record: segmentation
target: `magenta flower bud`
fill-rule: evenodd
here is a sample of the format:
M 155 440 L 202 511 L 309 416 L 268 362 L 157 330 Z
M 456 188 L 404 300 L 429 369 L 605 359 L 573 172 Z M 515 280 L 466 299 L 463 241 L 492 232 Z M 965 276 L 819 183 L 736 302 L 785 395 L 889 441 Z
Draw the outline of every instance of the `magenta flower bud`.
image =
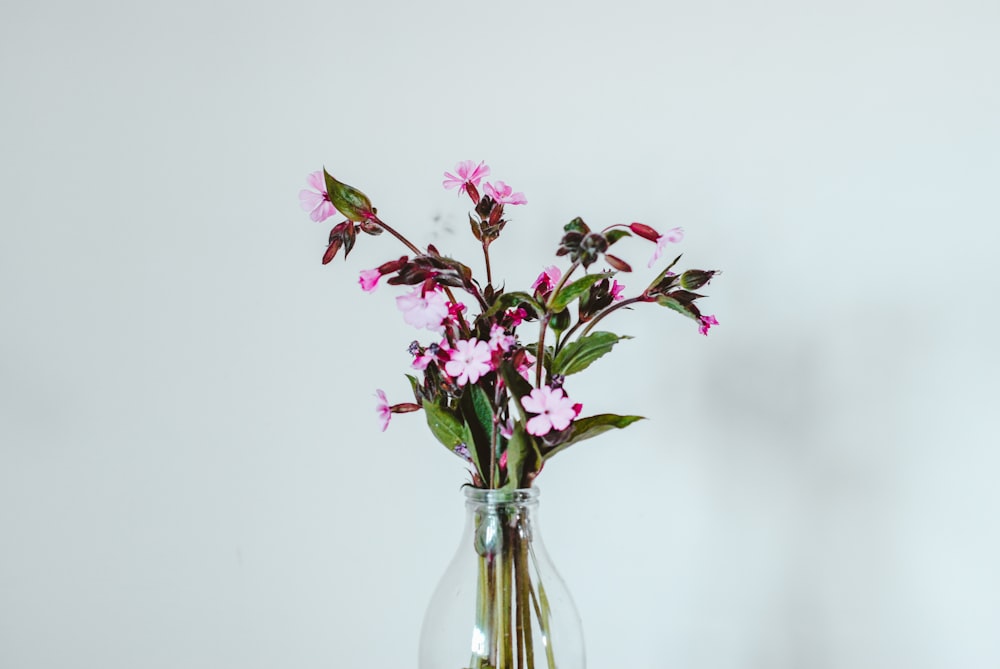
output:
M 659 239 L 660 235 L 656 230 L 649 226 L 638 222 L 633 222 L 628 226 L 631 231 L 639 236 L 651 241 L 655 242 Z
M 374 218 L 375 212 L 368 197 L 360 191 L 335 179 L 324 168 L 324 175 L 328 194 L 331 202 L 338 211 L 351 221 L 360 222 Z

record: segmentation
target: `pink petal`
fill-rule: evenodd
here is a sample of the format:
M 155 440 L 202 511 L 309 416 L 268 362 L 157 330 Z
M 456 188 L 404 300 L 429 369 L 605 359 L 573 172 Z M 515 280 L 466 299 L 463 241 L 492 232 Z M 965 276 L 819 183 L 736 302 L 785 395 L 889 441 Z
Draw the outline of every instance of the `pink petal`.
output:
M 321 193 L 325 193 L 326 189 L 325 178 L 322 171 L 316 171 L 308 175 L 307 180 L 308 184 Z

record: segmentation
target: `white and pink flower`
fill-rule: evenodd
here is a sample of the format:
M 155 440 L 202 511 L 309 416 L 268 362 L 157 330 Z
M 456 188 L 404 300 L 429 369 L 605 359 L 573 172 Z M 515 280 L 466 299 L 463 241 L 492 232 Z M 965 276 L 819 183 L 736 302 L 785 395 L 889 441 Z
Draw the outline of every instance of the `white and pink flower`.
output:
M 451 358 L 445 364 L 445 372 L 454 379 L 459 386 L 477 382 L 481 377 L 492 370 L 492 352 L 487 342 L 475 339 L 457 341 L 451 353 Z
M 496 203 L 507 205 L 522 205 L 527 203 L 524 193 L 518 192 L 513 192 L 513 189 L 504 182 L 498 180 L 495 185 L 488 182 L 484 184 L 484 190 Z
M 388 428 L 392 413 L 385 394 L 383 390 L 377 388 L 376 393 L 377 400 L 376 409 L 381 429 L 384 432 Z
M 656 248 L 653 255 L 648 263 L 648 267 L 652 267 L 655 262 L 660 258 L 665 248 L 668 243 L 679 243 L 683 238 L 683 228 L 676 227 L 669 230 L 665 233 L 659 236 L 656 241 Z
M 527 432 L 535 436 L 543 436 L 552 430 L 560 431 L 566 429 L 579 414 L 581 408 L 581 404 L 576 404 L 566 396 L 561 388 L 553 388 L 546 386 L 533 389 L 529 395 L 521 399 L 524 410 L 537 415 L 527 421 L 526 426 Z
M 317 171 L 308 175 L 307 182 L 315 190 L 308 190 L 304 189 L 299 192 L 300 203 L 303 209 L 310 212 L 310 217 L 313 221 L 320 222 L 332 216 L 337 213 L 327 192 L 323 175 L 321 171 Z
M 445 179 L 443 185 L 445 189 L 450 190 L 457 188 L 468 191 L 470 185 L 474 189 L 478 187 L 481 180 L 490 174 L 490 168 L 482 161 L 477 164 L 470 160 L 466 160 L 458 163 L 455 168 L 455 173 L 444 172 Z
M 449 313 L 447 301 L 443 293 L 437 290 L 424 290 L 420 285 L 410 293 L 396 298 L 397 307 L 403 312 L 404 321 L 413 326 L 421 329 L 425 328 L 439 333 L 443 331 L 442 323 Z

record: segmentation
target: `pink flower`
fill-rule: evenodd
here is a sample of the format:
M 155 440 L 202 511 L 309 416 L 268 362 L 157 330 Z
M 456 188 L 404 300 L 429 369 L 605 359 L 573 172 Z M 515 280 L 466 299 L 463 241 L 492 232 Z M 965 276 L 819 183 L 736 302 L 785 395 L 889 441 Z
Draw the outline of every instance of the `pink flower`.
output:
M 529 434 L 536 436 L 543 436 L 553 429 L 560 431 L 566 429 L 579 413 L 580 407 L 567 398 L 561 388 L 553 389 L 547 386 L 531 390 L 531 394 L 522 398 L 522 406 L 526 411 L 537 414 L 526 423 L 526 428 Z
M 526 350 L 522 349 L 523 355 L 514 357 L 517 362 L 516 371 L 526 380 L 531 381 L 530 376 L 536 362 L 536 358 Z
M 531 286 L 531 289 L 538 295 L 549 295 L 562 277 L 561 271 L 558 267 L 553 265 L 548 267 L 539 275 Z
M 618 283 L 617 280 L 612 280 L 612 285 L 610 291 L 610 293 L 614 301 L 619 301 L 625 298 L 621 293 L 622 293 L 625 287 L 624 285 Z
M 508 453 L 509 452 L 505 451 L 500 457 L 498 464 L 501 470 L 506 470 L 507 465 Z
M 373 292 L 376 288 L 378 283 L 382 276 L 382 274 L 377 267 L 374 269 L 360 271 L 359 283 L 365 292 Z
M 300 203 L 303 209 L 310 212 L 310 217 L 313 221 L 320 222 L 334 215 L 336 211 L 327 192 L 322 171 L 316 171 L 307 176 L 307 181 L 314 190 L 301 190 L 299 194 Z
M 477 166 L 472 160 L 466 160 L 458 163 L 455 168 L 455 174 L 448 172 L 444 173 L 445 179 L 443 183 L 444 188 L 448 190 L 459 188 L 467 191 L 471 196 L 479 184 L 482 179 L 490 174 L 490 168 L 481 161 Z M 478 197 L 472 198 L 478 200 Z
M 669 230 L 664 234 L 659 236 L 656 241 L 657 245 L 653 255 L 648 264 L 648 267 L 652 267 L 655 262 L 659 259 L 668 243 L 679 243 L 683 238 L 683 228 L 676 227 Z
M 512 188 L 502 181 L 497 181 L 495 186 L 488 182 L 484 184 L 484 190 L 494 201 L 500 204 L 519 205 L 528 203 L 524 194 L 519 192 L 517 193 L 512 192 Z
M 397 307 L 404 312 L 404 321 L 417 328 L 424 328 L 438 332 L 443 332 L 442 322 L 449 314 L 446 297 L 438 290 L 424 291 L 421 286 L 417 286 L 413 292 L 396 298 Z
M 490 338 L 488 345 L 492 352 L 501 351 L 508 352 L 515 342 L 515 337 L 511 335 L 507 335 L 501 326 L 495 324 L 491 325 Z
M 713 314 L 708 316 L 701 316 L 699 320 L 701 324 L 699 327 L 699 332 L 703 335 L 707 336 L 710 328 L 715 325 L 719 324 L 715 316 Z
M 451 353 L 451 358 L 445 365 L 445 370 L 448 375 L 454 378 L 459 386 L 477 382 L 482 376 L 492 370 L 491 361 L 492 355 L 488 343 L 480 340 L 471 339 L 457 341 Z
M 376 407 L 376 411 L 380 422 L 381 430 L 384 432 L 387 428 L 391 418 L 391 410 L 385 394 L 381 389 L 376 389 L 376 396 L 378 400 Z

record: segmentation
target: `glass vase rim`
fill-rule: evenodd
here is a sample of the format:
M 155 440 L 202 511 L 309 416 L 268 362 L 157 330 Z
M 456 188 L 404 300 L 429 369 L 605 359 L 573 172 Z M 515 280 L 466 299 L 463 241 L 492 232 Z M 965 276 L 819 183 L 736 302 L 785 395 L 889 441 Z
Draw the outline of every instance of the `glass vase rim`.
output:
M 521 488 L 515 489 L 502 489 L 480 488 L 472 486 L 464 486 L 462 490 L 468 505 L 479 505 L 492 506 L 537 504 L 540 490 L 536 487 Z

